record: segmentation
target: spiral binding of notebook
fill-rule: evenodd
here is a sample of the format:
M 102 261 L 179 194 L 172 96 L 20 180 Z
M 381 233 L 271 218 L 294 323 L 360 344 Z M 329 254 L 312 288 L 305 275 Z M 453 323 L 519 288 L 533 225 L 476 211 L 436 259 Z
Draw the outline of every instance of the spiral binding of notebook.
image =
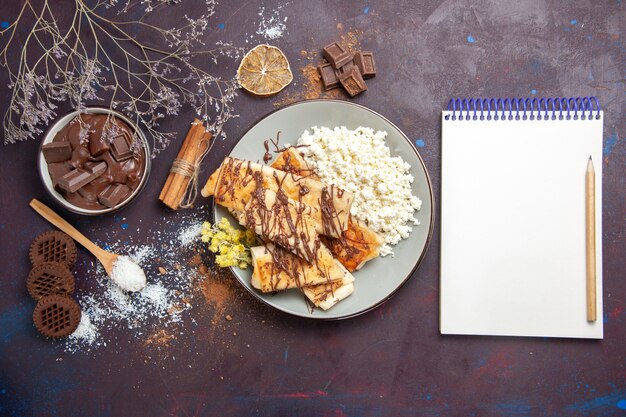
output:
M 444 119 L 449 120 L 570 120 L 588 120 L 601 118 L 601 109 L 599 101 L 596 97 L 572 97 L 568 98 L 556 97 L 554 98 L 454 98 L 449 101 Z

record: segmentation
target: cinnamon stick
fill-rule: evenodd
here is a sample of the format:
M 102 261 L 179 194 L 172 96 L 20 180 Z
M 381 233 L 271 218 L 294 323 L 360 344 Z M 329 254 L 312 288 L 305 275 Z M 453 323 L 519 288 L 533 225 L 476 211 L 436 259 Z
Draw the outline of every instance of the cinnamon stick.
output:
M 210 141 L 212 137 L 212 133 L 205 131 L 199 141 L 193 155 L 191 159 L 194 161 L 194 167 L 198 160 L 205 152 L 209 146 Z M 180 205 L 180 203 L 183 199 L 187 191 L 188 185 L 192 178 L 187 178 L 187 180 L 179 190 L 174 200 L 176 202 Z
M 174 176 L 170 172 L 167 178 L 166 182 L 159 196 L 159 200 L 163 201 L 166 197 L 167 196 L 173 180 Z M 184 156 L 188 145 L 188 141 L 186 140 L 184 141 L 183 141 L 182 145 L 176 157 L 176 159 L 182 159 Z
M 212 138 L 211 132 L 207 131 L 200 120 L 195 119 L 184 140 L 158 199 L 173 210 L 178 209 L 195 174 L 198 162 L 204 156 Z
M 181 148 L 182 155 L 177 156 L 176 160 L 181 160 L 190 163 L 195 164 L 196 158 L 195 152 L 198 148 L 198 143 L 201 139 L 204 132 L 204 129 L 201 123 L 196 119 L 189 130 Z M 169 207 L 176 211 L 181 201 L 178 197 L 181 193 L 181 189 L 184 187 L 185 191 L 191 177 L 170 171 L 170 175 L 172 179 L 170 186 L 166 193 L 165 197 L 162 201 Z M 175 167 L 176 159 L 172 166 Z

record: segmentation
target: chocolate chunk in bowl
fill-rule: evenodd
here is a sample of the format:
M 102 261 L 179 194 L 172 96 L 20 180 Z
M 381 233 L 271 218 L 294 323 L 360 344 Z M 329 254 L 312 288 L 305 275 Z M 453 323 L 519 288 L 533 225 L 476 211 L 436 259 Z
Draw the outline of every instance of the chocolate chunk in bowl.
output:
M 129 119 L 120 113 L 106 108 L 88 108 L 81 112 L 76 111 L 62 117 L 49 127 L 43 141 L 38 163 L 39 174 L 47 190 L 55 200 L 68 210 L 84 215 L 96 215 L 108 213 L 118 210 L 128 204 L 140 193 L 149 176 L 151 159 L 149 145 L 143 132 Z M 44 150 L 57 143 L 70 145 L 71 153 L 67 158 L 67 150 L 50 159 L 45 157 Z M 112 198 L 106 198 L 112 190 L 118 190 Z M 67 149 L 67 145 L 63 145 L 63 149 Z

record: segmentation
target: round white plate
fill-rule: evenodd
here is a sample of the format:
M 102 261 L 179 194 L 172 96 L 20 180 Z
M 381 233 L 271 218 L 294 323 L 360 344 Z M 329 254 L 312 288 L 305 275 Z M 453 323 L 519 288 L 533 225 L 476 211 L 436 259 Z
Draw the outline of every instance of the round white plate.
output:
M 310 100 L 287 106 L 267 115 L 248 130 L 233 148 L 229 155 L 236 158 L 261 162 L 265 151 L 263 141 L 275 137 L 280 132 L 280 146 L 294 144 L 304 131 L 314 126 L 326 127 L 345 126 L 351 130 L 361 126 L 389 132 L 386 141 L 392 156 L 400 156 L 411 165 L 411 173 L 415 178 L 412 187 L 412 193 L 422 200 L 422 209 L 415 215 L 421 224 L 414 227 L 409 237 L 393 247 L 395 256 L 380 257 L 368 262 L 359 270 L 354 272 L 355 282 L 354 293 L 327 311 L 316 309 L 311 313 L 302 294 L 296 289 L 266 295 L 250 286 L 251 269 L 231 268 L 238 280 L 258 299 L 284 312 L 303 317 L 318 319 L 338 319 L 351 317 L 373 309 L 391 297 L 412 275 L 423 258 L 432 234 L 434 219 L 432 186 L 423 161 L 411 142 L 401 130 L 381 115 L 365 107 L 350 102 L 335 100 Z M 214 205 L 215 222 L 219 221 L 224 216 L 228 217 L 232 224 L 238 223 L 224 208 Z

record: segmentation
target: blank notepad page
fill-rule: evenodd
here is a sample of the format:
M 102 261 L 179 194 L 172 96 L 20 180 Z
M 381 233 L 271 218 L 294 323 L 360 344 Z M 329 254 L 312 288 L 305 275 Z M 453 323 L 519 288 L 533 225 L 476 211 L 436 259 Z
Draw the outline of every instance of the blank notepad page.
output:
M 473 120 L 473 112 L 462 112 L 464 119 L 459 121 L 459 111 L 444 111 L 442 117 L 441 276 L 440 327 L 443 334 L 502 335 L 603 338 L 602 307 L 602 203 L 602 114 L 600 110 L 570 113 L 570 119 L 552 120 L 552 112 L 526 111 L 527 116 L 549 114 L 548 120 L 508 120 L 508 115 L 523 114 L 515 111 L 504 112 L 505 120 Z M 588 323 L 586 313 L 585 174 L 589 156 L 593 158 L 596 180 L 596 291 L 597 321 Z M 584 113 L 593 117 L 573 118 Z

